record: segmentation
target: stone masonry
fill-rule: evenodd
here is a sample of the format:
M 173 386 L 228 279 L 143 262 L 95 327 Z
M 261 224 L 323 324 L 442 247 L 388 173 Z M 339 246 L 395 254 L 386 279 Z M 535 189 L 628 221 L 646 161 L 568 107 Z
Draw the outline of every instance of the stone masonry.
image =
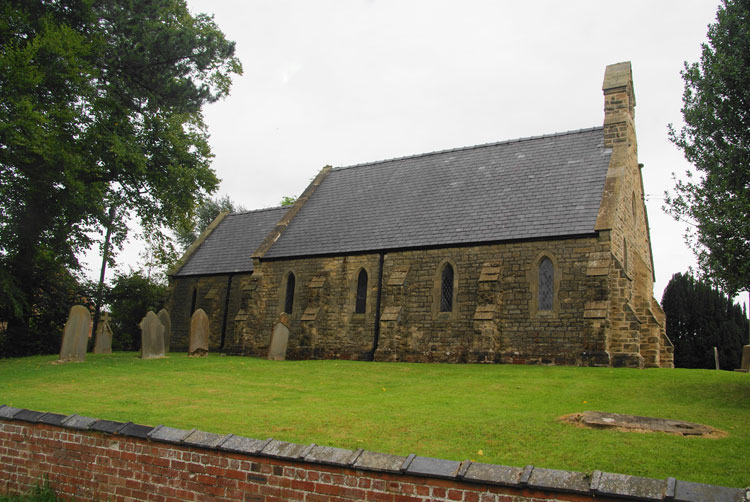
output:
M 547 237 L 505 238 L 496 241 L 375 248 L 336 252 L 327 243 L 336 242 L 335 221 L 325 221 L 324 238 L 300 228 L 298 221 L 310 222 L 323 197 L 335 196 L 331 187 L 346 187 L 353 175 L 371 176 L 377 171 L 357 166 L 350 170 L 325 168 L 264 238 L 258 236 L 250 273 L 175 277 L 171 303 L 175 347 L 184 349 L 190 312 L 202 307 L 211 319 L 211 350 L 266 357 L 273 327 L 289 302 L 292 307 L 288 315 L 289 337 L 287 359 L 324 358 L 393 361 L 549 364 L 643 367 L 673 367 L 673 348 L 665 332 L 665 315 L 653 297 L 654 269 L 634 123 L 635 99 L 630 62 L 607 66 L 603 85 L 605 117 L 599 145 L 606 173 L 593 229 L 550 233 Z M 540 268 L 544 260 L 553 270 L 551 308 L 539 308 Z M 441 312 L 441 275 L 445 266 L 452 268 L 451 309 Z M 358 281 L 363 270 L 367 277 L 366 298 L 363 311 L 357 311 Z M 317 242 L 317 256 L 301 253 L 293 242 Z M 478 231 L 502 221 L 501 213 L 489 220 L 477 212 Z M 575 188 L 575 178 L 556 186 L 557 192 Z M 559 140 L 540 137 L 534 145 L 542 148 Z M 492 159 L 485 153 L 475 172 L 480 173 Z M 576 198 L 562 197 L 569 206 L 578 203 Z M 472 154 L 471 149 L 458 150 L 455 155 Z M 337 182 L 327 182 L 334 172 Z M 455 159 L 446 153 L 445 163 Z M 284 240 L 290 232 L 298 237 Z M 580 131 L 591 136 L 596 130 Z M 524 171 L 533 174 L 532 164 Z

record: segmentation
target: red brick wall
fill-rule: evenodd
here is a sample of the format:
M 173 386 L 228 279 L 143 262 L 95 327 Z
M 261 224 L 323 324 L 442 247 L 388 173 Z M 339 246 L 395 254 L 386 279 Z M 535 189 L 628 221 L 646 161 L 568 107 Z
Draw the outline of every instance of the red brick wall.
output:
M 412 455 L 402 457 L 359 450 L 355 451 L 312 445 L 300 445 L 273 440 L 262 441 L 235 436 L 115 422 L 74 415 L 67 416 L 0 406 L 0 494 L 23 494 L 47 478 L 52 488 L 67 501 L 150 502 L 194 502 L 217 501 L 268 502 L 290 501 L 325 502 L 362 501 L 391 502 L 463 501 L 470 502 L 615 501 L 621 499 L 681 502 L 700 502 L 708 500 L 743 502 L 750 500 L 750 491 L 681 481 L 671 478 L 660 480 L 597 471 L 587 474 L 528 466 L 524 468 L 434 459 Z
M 0 421 L 0 493 L 25 493 L 47 475 L 52 488 L 67 499 L 122 502 L 135 500 L 161 502 L 204 501 L 239 501 L 254 502 L 293 501 L 328 502 L 357 500 L 387 502 L 449 501 L 484 502 L 512 502 L 544 500 L 592 500 L 586 496 L 555 494 L 404 475 L 368 472 L 304 462 L 292 462 L 202 449 L 87 431 L 74 431 L 47 425 Z

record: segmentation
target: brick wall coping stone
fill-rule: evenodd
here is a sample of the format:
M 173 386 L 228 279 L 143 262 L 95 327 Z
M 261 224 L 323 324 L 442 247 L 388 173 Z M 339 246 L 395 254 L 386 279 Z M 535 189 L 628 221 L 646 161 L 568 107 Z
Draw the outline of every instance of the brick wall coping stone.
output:
M 196 430 L 184 430 L 160 425 L 156 427 L 98 419 L 74 414 L 68 416 L 0 405 L 0 420 L 50 425 L 77 430 L 133 437 L 150 441 L 182 445 L 212 450 L 351 468 L 364 471 L 382 472 L 519 488 L 531 488 L 554 492 L 645 501 L 701 502 L 708 500 L 719 502 L 750 502 L 750 488 L 742 489 L 682 481 L 671 477 L 663 480 L 596 471 L 591 474 L 542 468 L 529 465 L 523 468 L 479 463 L 468 460 L 462 462 L 424 457 L 413 454 L 406 457 L 362 450 L 350 450 L 313 444 L 301 445 L 272 439 L 260 440 L 228 434 L 223 435 Z

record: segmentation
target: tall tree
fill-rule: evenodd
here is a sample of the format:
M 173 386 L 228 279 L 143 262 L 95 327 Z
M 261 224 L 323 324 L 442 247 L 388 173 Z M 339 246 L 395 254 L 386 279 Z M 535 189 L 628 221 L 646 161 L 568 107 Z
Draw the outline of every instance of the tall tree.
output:
M 746 314 L 740 306 L 735 304 L 732 299 L 707 282 L 694 278 L 691 274 L 674 274 L 664 291 L 662 302 L 662 307 L 667 315 L 666 333 L 674 345 L 674 359 L 676 367 L 712 369 L 714 365 L 713 346 L 718 348 L 720 364 L 721 369 L 733 369 L 739 367 L 741 361 L 742 349 L 748 329 Z
M 175 234 L 177 242 L 182 248 L 184 252 L 215 219 L 221 212 L 239 212 L 247 210 L 244 207 L 232 201 L 227 195 L 222 198 L 210 198 L 206 199 L 197 206 L 192 216 L 181 221 L 175 229 Z
M 682 75 L 685 82 L 682 111 L 685 124 L 678 133 L 670 124 L 670 139 L 694 166 L 697 172 L 688 172 L 686 181 L 677 181 L 674 195 L 667 194 L 667 206 L 673 217 L 689 222 L 692 226 L 687 237 L 698 258 L 700 267 L 705 276 L 729 293 L 750 289 L 750 0 L 724 0 L 718 9 L 716 22 L 708 27 L 708 43 L 703 43 L 700 62 L 685 65 Z
M 33 318 L 37 313 L 41 294 L 61 272 L 78 270 L 77 254 L 92 244 L 91 233 L 106 225 L 110 206 L 117 206 L 119 218 L 114 224 L 114 243 L 121 243 L 127 230 L 123 219 L 134 215 L 145 228 L 173 227 L 202 197 L 216 189 L 218 181 L 210 165 L 211 154 L 201 111 L 202 106 L 228 95 L 232 74 L 242 73 L 232 42 L 228 42 L 210 17 L 190 14 L 183 0 L 39 0 L 34 2 L 10 0 L 0 6 L 0 168 L 0 318 L 8 320 L 4 354 L 9 355 L 25 353 L 26 340 L 35 335 Z
M 113 332 L 113 350 L 138 351 L 141 346 L 139 323 L 150 309 L 157 313 L 162 308 L 167 287 L 150 278 L 142 271 L 131 271 L 125 274 L 117 274 L 113 280 L 112 287 L 108 289 L 106 296 L 111 314 L 111 325 Z

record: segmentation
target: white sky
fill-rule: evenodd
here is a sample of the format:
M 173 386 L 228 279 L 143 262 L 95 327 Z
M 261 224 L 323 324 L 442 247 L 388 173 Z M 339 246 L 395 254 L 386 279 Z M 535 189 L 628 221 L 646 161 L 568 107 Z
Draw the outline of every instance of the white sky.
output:
M 626 3 L 605 1 L 401 0 L 187 0 L 191 12 L 212 14 L 221 30 L 235 43 L 245 74 L 235 79 L 230 98 L 204 108 L 215 158 L 213 166 L 222 181 L 219 192 L 249 209 L 277 206 L 284 195 L 299 195 L 323 165 L 341 166 L 470 145 L 599 126 L 603 123 L 602 80 L 606 64 L 631 60 L 636 98 L 636 125 L 645 186 L 657 280 L 654 293 L 658 300 L 671 275 L 694 265 L 694 257 L 683 241 L 683 226 L 662 212 L 663 192 L 673 187 L 672 173 L 682 176 L 688 166 L 682 155 L 667 139 L 667 123 L 681 124 L 682 61 L 697 61 L 708 24 L 714 21 L 718 0 L 632 0 Z

